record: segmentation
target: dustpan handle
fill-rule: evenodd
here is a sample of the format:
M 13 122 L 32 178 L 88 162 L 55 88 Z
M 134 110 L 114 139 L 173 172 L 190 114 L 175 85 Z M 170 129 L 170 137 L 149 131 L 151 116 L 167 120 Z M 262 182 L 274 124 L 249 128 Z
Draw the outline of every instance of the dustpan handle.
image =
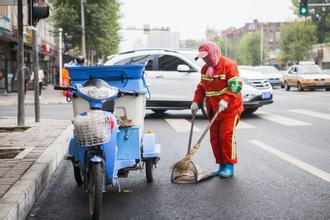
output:
M 196 115 L 195 111 L 193 114 L 192 112 L 192 119 L 190 131 L 188 146 L 188 150 L 187 153 L 188 155 L 191 149 L 192 138 L 194 125 Z

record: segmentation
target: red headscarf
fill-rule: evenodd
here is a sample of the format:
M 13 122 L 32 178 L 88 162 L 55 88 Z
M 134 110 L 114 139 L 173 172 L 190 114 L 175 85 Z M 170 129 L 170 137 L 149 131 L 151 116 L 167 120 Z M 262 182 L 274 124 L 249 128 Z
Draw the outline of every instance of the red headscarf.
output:
M 208 52 L 210 63 L 212 65 L 208 66 L 206 73 L 206 75 L 210 77 L 214 75 L 215 69 L 215 68 L 218 64 L 220 61 L 221 56 L 221 52 L 220 48 L 214 43 L 212 42 L 208 42 L 203 44 L 199 47 L 199 52 L 204 51 Z

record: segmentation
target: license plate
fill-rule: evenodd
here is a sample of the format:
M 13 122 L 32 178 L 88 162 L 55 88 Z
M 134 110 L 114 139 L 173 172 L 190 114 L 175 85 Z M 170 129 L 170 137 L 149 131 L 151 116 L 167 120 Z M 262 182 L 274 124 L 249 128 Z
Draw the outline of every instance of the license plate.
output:
M 267 93 L 262 93 L 262 99 L 270 99 L 272 95 L 270 92 L 265 92 Z

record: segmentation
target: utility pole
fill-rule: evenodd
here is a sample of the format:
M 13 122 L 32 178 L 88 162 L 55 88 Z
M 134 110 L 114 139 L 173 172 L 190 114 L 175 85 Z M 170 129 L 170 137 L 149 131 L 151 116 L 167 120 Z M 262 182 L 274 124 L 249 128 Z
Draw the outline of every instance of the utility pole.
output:
M 263 25 L 263 23 L 261 23 L 260 34 L 260 65 L 263 65 L 263 49 L 264 45 L 263 47 L 264 40 Z
M 17 122 L 18 126 L 24 126 L 25 124 L 25 114 L 24 103 L 25 99 L 24 88 L 24 74 L 23 70 L 24 58 L 24 51 L 23 30 L 23 0 L 18 0 L 17 3 L 17 10 L 18 16 L 17 14 L 18 32 L 18 45 L 17 49 L 18 59 L 18 68 L 17 72 L 18 76 L 18 109 Z
M 58 29 L 59 37 L 59 85 L 62 85 L 62 33 L 63 29 L 61 28 Z
M 86 57 L 86 48 L 85 31 L 85 21 L 84 4 L 84 0 L 80 0 L 81 4 L 81 26 L 82 30 L 81 47 L 81 54 L 85 59 Z
M 34 66 L 33 64 L 34 70 L 34 91 L 35 109 L 35 122 L 40 122 L 40 108 L 39 89 L 39 67 L 38 48 L 37 29 L 35 26 L 32 31 L 33 37 L 33 60 Z

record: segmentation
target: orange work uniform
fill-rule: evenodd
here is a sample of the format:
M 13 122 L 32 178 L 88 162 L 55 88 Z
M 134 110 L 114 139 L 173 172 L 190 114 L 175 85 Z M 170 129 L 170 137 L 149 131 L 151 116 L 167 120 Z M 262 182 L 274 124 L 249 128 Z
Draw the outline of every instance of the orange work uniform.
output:
M 206 73 L 208 66 L 204 65 L 201 71 L 201 80 L 197 87 L 194 95 L 193 102 L 200 103 L 205 99 L 209 119 L 210 121 L 218 109 L 219 101 L 222 99 L 228 102 L 228 106 L 224 111 L 220 113 L 210 129 L 210 139 L 216 163 L 221 164 L 227 164 L 225 163 L 233 164 L 237 163 L 237 158 L 236 143 L 234 133 L 234 129 L 240 120 L 240 116 L 243 111 L 242 93 L 233 93 L 228 87 L 228 80 L 239 77 L 238 70 L 236 63 L 228 58 L 223 56 L 221 56 L 219 63 L 214 68 L 214 74 L 210 77 L 206 75 Z

